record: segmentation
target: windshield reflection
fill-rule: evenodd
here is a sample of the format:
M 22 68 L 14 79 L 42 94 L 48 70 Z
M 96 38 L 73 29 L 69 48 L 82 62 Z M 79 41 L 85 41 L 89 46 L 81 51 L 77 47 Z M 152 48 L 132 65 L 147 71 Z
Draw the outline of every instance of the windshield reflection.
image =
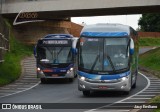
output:
M 79 66 L 81 69 L 85 69 L 90 71 L 91 72 L 103 72 L 111 71 L 115 72 L 119 70 L 127 68 L 128 66 L 129 57 L 127 52 L 129 51 L 127 50 L 128 40 L 130 39 L 126 38 L 92 38 L 82 37 L 80 40 L 79 62 Z

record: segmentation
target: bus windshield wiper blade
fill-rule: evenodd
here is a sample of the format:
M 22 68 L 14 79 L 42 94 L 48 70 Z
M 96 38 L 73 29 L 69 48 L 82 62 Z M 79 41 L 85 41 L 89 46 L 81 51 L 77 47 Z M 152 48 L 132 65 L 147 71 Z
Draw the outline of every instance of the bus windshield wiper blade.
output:
M 99 56 L 99 54 L 98 54 L 91 68 L 90 72 L 92 72 L 98 60 Z
M 109 61 L 114 72 L 116 72 L 115 68 L 111 59 L 110 56 L 107 55 L 107 57 Z
M 57 54 L 57 56 L 60 54 L 64 47 L 62 47 Z

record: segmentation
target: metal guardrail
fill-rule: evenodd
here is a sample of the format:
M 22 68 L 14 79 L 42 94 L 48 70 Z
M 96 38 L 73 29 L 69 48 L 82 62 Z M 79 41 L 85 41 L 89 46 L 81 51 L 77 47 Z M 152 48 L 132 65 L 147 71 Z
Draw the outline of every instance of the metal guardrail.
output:
M 0 34 L 0 63 L 3 62 L 4 62 L 4 54 L 7 52 L 5 51 L 9 51 L 9 40 L 6 38 L 5 37 L 1 32 Z

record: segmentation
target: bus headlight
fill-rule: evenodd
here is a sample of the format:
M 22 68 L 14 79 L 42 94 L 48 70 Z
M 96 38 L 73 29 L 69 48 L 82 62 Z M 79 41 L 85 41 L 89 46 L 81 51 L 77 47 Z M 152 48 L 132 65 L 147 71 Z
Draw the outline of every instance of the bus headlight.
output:
M 80 80 L 85 81 L 86 78 L 82 76 L 81 75 Z
M 73 68 L 71 66 L 70 71 L 73 71 Z
M 38 66 L 37 71 L 37 72 L 43 74 L 43 72 Z
M 37 70 L 38 71 L 42 70 L 38 67 Z
M 123 77 L 122 76 L 121 81 L 124 81 L 128 79 L 128 75 L 127 77 Z
M 71 67 L 67 72 L 68 75 L 70 73 L 75 69 Z

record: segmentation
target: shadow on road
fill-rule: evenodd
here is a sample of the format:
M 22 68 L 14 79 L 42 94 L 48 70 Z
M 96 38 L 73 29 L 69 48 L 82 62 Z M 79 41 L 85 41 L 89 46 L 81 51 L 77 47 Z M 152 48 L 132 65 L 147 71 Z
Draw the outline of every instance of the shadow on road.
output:
M 68 79 L 47 79 L 45 83 L 46 84 L 69 84 L 73 83 L 75 79 L 74 78 L 73 82 Z M 42 83 L 41 82 L 41 84 L 42 84 Z
M 87 98 L 98 98 L 103 97 L 101 98 L 108 97 L 126 97 L 130 95 L 126 95 L 121 91 L 97 91 L 95 92 L 91 92 L 90 96 Z M 87 97 L 83 96 L 81 96 L 85 98 Z

